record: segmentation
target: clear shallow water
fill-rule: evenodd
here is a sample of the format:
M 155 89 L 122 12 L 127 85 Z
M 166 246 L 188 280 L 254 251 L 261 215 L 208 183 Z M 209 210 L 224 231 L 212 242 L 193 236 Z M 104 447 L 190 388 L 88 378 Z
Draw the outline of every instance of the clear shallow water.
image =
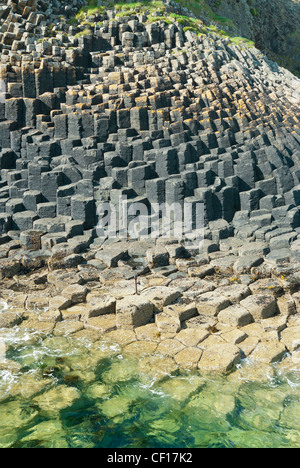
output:
M 10 330 L 0 330 L 0 338 L 8 347 L 5 366 L 0 364 L 0 448 L 74 448 L 85 447 L 131 448 L 254 447 L 300 447 L 300 376 L 295 374 L 284 377 L 273 376 L 261 382 L 242 380 L 237 376 L 204 378 L 195 372 L 176 372 L 171 375 L 155 374 L 153 367 L 147 376 L 141 369 L 137 358 L 122 356 L 119 347 L 105 342 L 88 342 L 82 338 L 47 337 L 14 328 Z M 251 363 L 244 363 L 251 369 Z

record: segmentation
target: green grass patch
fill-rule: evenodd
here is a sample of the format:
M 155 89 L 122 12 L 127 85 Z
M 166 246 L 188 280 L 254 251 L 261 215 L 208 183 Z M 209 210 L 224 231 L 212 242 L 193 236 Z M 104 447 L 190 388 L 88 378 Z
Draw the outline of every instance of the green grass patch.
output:
M 156 16 L 158 17 L 152 16 L 154 17 L 149 16 L 147 20 L 148 23 L 158 22 L 162 21 L 168 24 L 172 24 L 172 19 L 171 21 L 170 17 L 164 16 Z
M 95 2 L 95 4 L 88 5 L 84 7 L 83 6 L 71 21 L 74 22 L 81 22 L 85 19 L 86 15 L 91 16 L 99 14 L 103 14 L 105 11 L 105 7 L 102 6 L 100 7 L 97 6 L 97 2 Z
M 76 34 L 74 37 L 77 38 L 89 35 L 93 34 L 91 33 L 93 32 L 89 29 L 86 29 Z
M 289 38 L 296 40 L 300 40 L 300 29 L 296 29 L 296 30 L 289 34 Z
M 70 20 L 70 24 L 80 23 L 84 20 L 86 16 L 100 15 L 104 14 L 107 8 L 114 8 L 117 13 L 116 16 L 119 17 L 125 16 L 129 16 L 141 13 L 152 13 L 156 11 L 161 13 L 165 13 L 166 7 L 162 1 L 156 0 L 151 1 L 151 0 L 136 2 L 127 3 L 110 1 L 107 6 L 97 6 L 97 0 L 89 0 L 87 5 L 81 8 L 74 18 Z
M 197 16 L 201 16 L 201 14 L 206 13 L 211 18 L 214 14 L 212 10 L 205 1 L 206 0 L 174 0 L 177 1 L 175 2 L 180 4 L 184 7 L 188 9 L 192 12 Z
M 230 37 L 231 44 L 232 43 L 236 45 L 251 47 L 255 47 L 255 42 L 243 37 Z
M 137 13 L 136 12 L 135 10 L 127 10 L 129 11 L 125 10 L 127 11 L 123 11 L 116 13 L 117 14 L 114 16 L 118 17 L 122 17 L 133 16 Z
M 251 11 L 252 16 L 257 17 L 261 16 L 260 15 L 260 10 L 255 8 L 250 8 L 250 13 Z
M 185 32 L 190 31 L 198 34 L 200 32 L 198 28 L 193 27 L 189 26 L 190 27 L 184 27 L 183 30 Z
M 129 10 L 139 11 L 142 9 L 146 8 L 151 2 L 139 2 L 127 3 L 123 3 L 119 2 L 121 3 L 116 3 L 113 5 L 116 11 L 131 11 Z
M 220 15 L 213 14 L 212 19 L 216 22 L 221 25 L 226 26 L 230 28 L 234 28 L 234 24 L 232 20 L 226 17 L 218 16 Z
M 135 16 L 137 14 L 147 14 L 147 23 L 160 22 L 171 24 L 175 21 L 183 26 L 183 31 L 192 31 L 198 34 L 214 34 L 220 37 L 229 37 L 232 43 L 237 45 L 250 47 L 254 46 L 254 42 L 241 37 L 233 37 L 234 22 L 231 19 L 215 14 L 206 2 L 206 0 L 174 0 L 183 7 L 187 8 L 195 17 L 181 15 L 167 11 L 166 5 L 160 0 L 150 0 L 127 3 L 109 0 L 107 6 L 97 7 L 97 0 L 88 0 L 87 5 L 80 10 L 77 14 L 70 22 L 70 24 L 80 24 L 90 26 L 91 24 L 86 21 L 87 16 L 98 15 L 104 14 L 107 8 L 114 8 L 116 12 L 117 17 Z M 209 17 L 213 24 L 204 24 L 200 18 L 204 16 Z M 86 29 L 78 34 L 77 37 L 90 34 L 90 30 Z

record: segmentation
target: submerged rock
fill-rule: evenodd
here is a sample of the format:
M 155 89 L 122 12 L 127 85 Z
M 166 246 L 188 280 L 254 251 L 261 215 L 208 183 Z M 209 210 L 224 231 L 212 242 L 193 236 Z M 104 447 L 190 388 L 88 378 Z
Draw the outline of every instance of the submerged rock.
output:
M 151 377 L 156 379 L 160 379 L 167 375 L 172 374 L 178 367 L 174 360 L 172 358 L 165 356 L 150 356 L 142 358 L 139 362 L 139 367 L 140 371 Z
M 76 388 L 70 387 L 63 385 L 59 385 L 53 389 L 47 391 L 41 395 L 34 398 L 35 403 L 41 410 L 49 415 L 53 415 L 58 414 L 61 410 L 70 406 L 78 399 L 80 398 L 80 392 Z

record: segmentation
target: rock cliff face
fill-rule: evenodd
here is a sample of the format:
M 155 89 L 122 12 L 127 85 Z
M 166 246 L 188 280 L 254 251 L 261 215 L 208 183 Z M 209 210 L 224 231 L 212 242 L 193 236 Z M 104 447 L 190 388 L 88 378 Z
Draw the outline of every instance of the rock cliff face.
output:
M 30 14 L 34 12 L 38 14 L 42 15 L 44 21 L 54 19 L 60 15 L 64 15 L 68 17 L 73 16 L 80 8 L 86 4 L 85 0 L 72 0 L 68 1 L 60 0 L 35 0 L 29 1 L 9 0 L 6 2 L 1 2 L 0 9 L 0 15 L 2 22 L 8 18 L 11 13 L 21 16 L 23 21 L 24 21 L 30 18 Z
M 293 72 L 300 73 L 300 0 L 206 0 L 212 9 L 220 15 L 231 19 L 238 30 L 239 34 L 255 41 L 256 46 L 267 54 L 271 58 L 278 61 Z
M 87 247 L 96 233 L 97 207 L 108 200 L 114 203 L 125 194 L 130 203 L 141 202 L 146 206 L 155 203 L 202 203 L 205 210 L 206 238 L 216 240 L 233 235 L 270 242 L 276 254 L 296 240 L 300 226 L 299 160 L 300 156 L 299 110 L 299 80 L 289 72 L 268 59 L 258 50 L 238 38 L 233 39 L 202 21 L 180 15 L 162 2 L 141 3 L 134 6 L 122 4 L 83 10 L 75 17 L 61 17 L 62 5 L 52 2 L 46 12 L 44 3 L 25 0 L 6 3 L 2 9 L 0 76 L 6 89 L 0 100 L 0 230 L 4 243 L 19 239 L 22 247 L 31 248 L 32 243 L 47 251 L 58 245 L 67 252 L 80 249 L 70 240 L 75 237 L 81 249 Z M 71 9 L 79 6 L 78 1 L 67 5 Z
M 232 21 L 213 12 L 204 0 L 188 3 L 152 1 L 129 4 L 106 1 L 105 5 L 82 7 L 81 0 L 63 3 L 57 1 L 11 0 L 0 7 L 0 269 L 1 297 L 18 310 L 0 314 L 0 327 L 12 327 L 23 319 L 24 310 L 38 309 L 23 326 L 35 330 L 54 330 L 57 335 L 91 330 L 100 334 L 115 332 L 124 342 L 131 344 L 133 330 L 137 330 L 134 348 L 170 355 L 168 372 L 175 370 L 178 364 L 206 371 L 228 372 L 250 352 L 255 361 L 270 363 L 280 360 L 287 351 L 292 352 L 299 347 L 299 316 L 293 322 L 289 316 L 299 311 L 300 265 L 300 80 L 241 37 L 249 25 L 249 38 L 255 20 L 236 6 L 235 22 L 240 14 L 240 31 Z M 123 228 L 115 240 L 107 232 L 100 236 L 96 226 L 106 213 L 96 210 L 108 202 L 127 212 L 136 202 L 147 210 L 143 221 L 153 218 L 152 206 L 160 204 L 195 207 L 201 204 L 204 212 L 204 242 L 189 247 L 181 238 L 150 237 L 147 231 L 138 232 L 141 223 L 138 218 L 134 236 L 125 236 Z M 29 277 L 21 275 L 46 266 L 44 270 Z M 119 198 L 126 198 L 126 205 L 118 206 Z M 18 292 L 11 300 L 11 290 Z M 278 333 L 288 327 L 281 338 Z M 134 213 L 128 219 L 134 223 Z

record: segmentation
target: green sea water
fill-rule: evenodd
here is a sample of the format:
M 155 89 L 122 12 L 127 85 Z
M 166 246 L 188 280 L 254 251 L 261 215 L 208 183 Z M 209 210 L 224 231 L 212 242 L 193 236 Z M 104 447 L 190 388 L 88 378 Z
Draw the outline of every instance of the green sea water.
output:
M 244 377 L 251 374 L 251 361 L 243 363 L 245 373 L 235 373 L 227 377 L 205 376 L 189 371 L 166 374 L 148 366 L 149 372 L 144 372 L 139 359 L 122 355 L 119 347 L 105 341 L 90 342 L 83 337 L 43 336 L 37 333 L 30 333 L 17 327 L 9 330 L 0 330 L 0 342 L 6 342 L 6 361 L 0 360 L 0 448 L 218 448 L 267 448 L 300 447 L 300 376 L 296 373 L 285 375 L 274 373 L 261 379 Z

